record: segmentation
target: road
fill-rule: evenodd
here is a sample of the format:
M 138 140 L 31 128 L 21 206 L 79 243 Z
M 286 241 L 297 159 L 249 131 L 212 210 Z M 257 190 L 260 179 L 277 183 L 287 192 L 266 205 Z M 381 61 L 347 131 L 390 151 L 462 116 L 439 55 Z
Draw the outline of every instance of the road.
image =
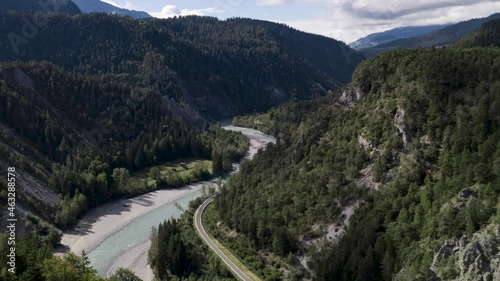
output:
M 202 221 L 202 217 L 204 212 L 208 206 L 213 200 L 213 198 L 209 198 L 196 210 L 195 215 L 195 225 L 197 230 L 199 234 L 205 242 L 219 257 L 230 269 L 239 279 L 246 281 L 250 281 L 254 280 L 247 275 L 227 256 L 215 243 L 210 237 L 203 226 Z

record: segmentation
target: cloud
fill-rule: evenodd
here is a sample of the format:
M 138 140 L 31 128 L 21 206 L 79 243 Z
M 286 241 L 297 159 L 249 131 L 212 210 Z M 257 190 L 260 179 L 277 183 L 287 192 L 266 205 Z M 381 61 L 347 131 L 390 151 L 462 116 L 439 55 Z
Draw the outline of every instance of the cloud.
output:
M 125 4 L 124 8 L 127 9 L 132 10 L 136 10 L 139 8 L 132 3 L 127 1 Z
M 269 6 L 285 4 L 293 2 L 293 0 L 257 0 L 256 3 L 257 6 Z
M 452 0 L 430 1 L 423 0 L 405 1 L 385 0 L 387 1 L 376 1 L 356 0 L 343 3 L 342 6 L 343 10 L 348 13 L 356 16 L 360 18 L 387 19 L 393 19 L 412 14 L 428 11 L 432 11 L 437 9 L 458 7 L 463 6 L 475 5 L 479 3 L 483 3 L 494 2 L 490 0 L 481 1 L 475 0 Z
M 262 11 L 259 15 L 266 15 L 266 9 L 277 6 L 285 12 L 289 11 L 298 20 L 287 20 L 269 16 L 263 16 L 267 20 L 284 23 L 297 29 L 338 39 L 349 43 L 369 34 L 403 26 L 412 26 L 456 23 L 476 17 L 484 17 L 500 10 L 500 0 L 494 0 L 255 0 L 254 5 L 258 6 Z M 214 5 L 215 6 L 197 9 L 182 9 L 174 5 L 167 5 L 161 11 L 149 13 L 154 17 L 163 18 L 191 15 L 206 15 L 224 18 L 229 15 L 238 16 L 238 11 L 231 11 L 230 6 L 222 7 Z M 304 5 L 321 11 L 314 18 L 305 16 L 300 19 L 300 12 L 304 9 Z M 221 1 L 236 2 L 241 0 L 214 0 L 214 4 Z M 104 0 L 108 2 L 113 0 Z
M 455 23 L 473 18 L 484 17 L 488 16 L 496 11 L 500 11 L 500 1 L 484 0 L 387 0 L 383 1 L 363 0 L 300 0 L 304 2 L 316 2 L 324 7 L 324 12 L 313 19 L 306 19 L 286 21 L 278 21 L 303 31 L 319 34 L 345 41 L 349 43 L 369 34 L 403 26 L 412 26 Z
M 213 7 L 209 7 L 197 9 L 179 9 L 174 5 L 168 5 L 164 6 L 160 12 L 149 12 L 153 17 L 160 18 L 169 18 L 177 16 L 185 16 L 192 15 L 205 16 L 210 15 L 215 16 L 224 14 L 225 11 L 219 8 Z
M 131 2 L 127 1 L 124 5 L 119 4 L 111 0 L 101 0 L 101 1 L 112 5 L 119 8 L 131 10 L 136 10 L 139 8 Z
M 116 7 L 123 8 L 121 5 L 111 0 L 101 0 L 101 1 L 112 5 Z

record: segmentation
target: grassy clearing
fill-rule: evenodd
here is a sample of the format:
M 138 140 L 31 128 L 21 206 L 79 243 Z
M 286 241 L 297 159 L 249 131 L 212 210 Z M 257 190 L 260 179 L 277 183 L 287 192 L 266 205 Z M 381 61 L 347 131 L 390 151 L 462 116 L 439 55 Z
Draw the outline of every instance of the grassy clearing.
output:
M 213 176 L 212 169 L 212 161 L 199 158 L 188 158 L 168 162 L 136 172 L 130 175 L 126 188 L 122 193 L 129 194 L 137 194 L 163 188 L 173 188 L 207 179 Z M 180 163 L 185 163 L 187 168 L 182 167 Z M 159 183 L 163 180 L 163 184 Z
M 196 169 L 196 165 L 199 165 L 210 172 L 212 175 L 212 162 L 213 161 L 199 158 L 190 158 L 186 159 L 182 159 L 164 163 L 155 167 L 159 168 L 160 174 L 167 176 L 172 173 L 177 175 L 185 179 L 189 179 L 193 178 L 193 173 Z M 138 176 L 143 178 L 147 178 L 151 181 L 155 181 L 149 175 L 152 168 L 148 168 L 136 174 L 133 174 L 133 176 Z M 180 166 L 181 163 L 186 163 L 188 168 L 187 170 Z M 177 171 L 173 171 L 174 168 Z

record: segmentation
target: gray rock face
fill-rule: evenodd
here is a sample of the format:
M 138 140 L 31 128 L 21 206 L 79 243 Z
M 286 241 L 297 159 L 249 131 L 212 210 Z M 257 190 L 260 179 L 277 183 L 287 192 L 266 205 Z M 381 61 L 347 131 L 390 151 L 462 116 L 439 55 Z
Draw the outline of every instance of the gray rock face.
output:
M 362 99 L 365 95 L 362 90 L 358 87 L 348 87 L 342 94 L 339 101 L 343 105 L 349 107 L 353 107 L 358 101 Z
M 430 269 L 442 280 L 467 281 L 493 281 L 500 280 L 500 225 L 492 224 L 472 235 L 465 234 L 459 239 L 454 239 L 445 241 L 434 257 L 432 265 Z
M 394 125 L 398 131 L 399 132 L 399 136 L 401 137 L 405 147 L 407 147 L 408 143 L 411 141 L 409 132 L 408 127 L 406 123 L 406 119 L 405 117 L 406 113 L 404 109 L 402 104 L 400 104 L 397 109 L 397 111 L 394 117 Z

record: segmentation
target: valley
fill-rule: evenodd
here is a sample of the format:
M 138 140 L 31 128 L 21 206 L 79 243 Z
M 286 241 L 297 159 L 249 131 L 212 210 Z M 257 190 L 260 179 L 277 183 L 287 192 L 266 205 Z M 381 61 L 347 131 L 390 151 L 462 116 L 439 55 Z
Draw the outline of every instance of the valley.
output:
M 207 190 L 209 186 L 217 184 L 217 179 L 210 180 L 188 185 L 172 190 L 163 190 L 151 192 L 134 198 L 120 200 L 94 209 L 87 214 L 71 229 L 64 234 L 61 241 L 62 245 L 76 253 L 86 252 L 92 265 L 102 277 L 110 277 L 116 269 L 122 267 L 130 269 L 144 281 L 152 281 L 153 275 L 147 264 L 147 252 L 150 246 L 149 240 L 151 229 L 166 219 L 172 218 L 176 219 L 183 213 L 179 207 L 186 209 L 190 201 L 203 195 L 203 188 Z M 241 132 L 250 139 L 251 144 L 244 158 L 249 161 L 259 149 L 263 149 L 270 142 L 275 142 L 274 138 L 251 129 L 226 125 L 223 129 Z M 231 172 L 231 174 L 237 173 L 237 169 Z
M 425 1 L 348 1 L 344 3 L 321 1 L 216 1 L 212 4 L 174 0 L 167 3 L 152 1 L 7 0 L 0 3 L 0 170 L 9 171 L 0 180 L 0 229 L 0 268 L 0 281 L 210 281 L 214 280 L 311 281 L 500 281 L 500 22 L 497 1 L 445 1 L 430 4 Z M 9 224 L 11 217 L 16 217 L 15 232 Z

